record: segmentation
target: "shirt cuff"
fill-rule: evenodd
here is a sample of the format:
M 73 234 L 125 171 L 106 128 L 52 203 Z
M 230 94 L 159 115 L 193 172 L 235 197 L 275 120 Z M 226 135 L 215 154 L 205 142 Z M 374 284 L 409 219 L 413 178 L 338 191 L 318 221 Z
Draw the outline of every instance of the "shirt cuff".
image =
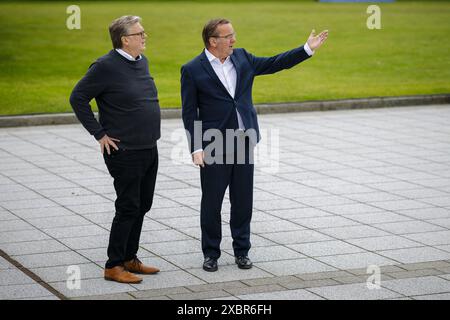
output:
M 192 155 L 201 151 L 203 151 L 203 149 L 198 149 L 193 152 L 192 151 Z
M 313 49 L 312 51 L 308 44 L 307 41 L 304 46 L 304 49 L 309 56 L 312 56 L 314 53 Z

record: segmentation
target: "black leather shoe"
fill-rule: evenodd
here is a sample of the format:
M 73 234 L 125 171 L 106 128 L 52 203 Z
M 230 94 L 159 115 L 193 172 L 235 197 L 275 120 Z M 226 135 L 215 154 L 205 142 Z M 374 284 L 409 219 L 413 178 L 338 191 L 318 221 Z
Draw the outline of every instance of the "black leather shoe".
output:
M 206 257 L 203 264 L 203 269 L 206 271 L 210 272 L 214 272 L 218 270 L 217 259 L 209 257 Z
M 238 266 L 238 268 L 243 269 L 248 269 L 252 268 L 253 265 L 251 260 L 250 260 L 248 256 L 236 256 L 235 259 L 235 261 Z

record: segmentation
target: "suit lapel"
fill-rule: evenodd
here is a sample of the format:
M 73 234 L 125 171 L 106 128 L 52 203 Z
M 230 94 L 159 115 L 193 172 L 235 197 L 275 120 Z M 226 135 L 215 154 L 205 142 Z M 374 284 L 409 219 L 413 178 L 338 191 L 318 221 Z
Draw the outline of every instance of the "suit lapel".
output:
M 210 76 L 216 83 L 219 87 L 223 89 L 226 94 L 232 98 L 228 91 L 224 86 L 218 77 L 211 65 L 204 51 L 203 51 L 201 55 L 200 56 L 201 65 Z
M 237 99 L 239 92 L 240 87 L 241 71 L 240 64 L 238 60 L 234 54 L 233 54 L 229 57 L 231 57 L 231 60 L 234 65 L 236 72 L 236 85 L 234 97 Z

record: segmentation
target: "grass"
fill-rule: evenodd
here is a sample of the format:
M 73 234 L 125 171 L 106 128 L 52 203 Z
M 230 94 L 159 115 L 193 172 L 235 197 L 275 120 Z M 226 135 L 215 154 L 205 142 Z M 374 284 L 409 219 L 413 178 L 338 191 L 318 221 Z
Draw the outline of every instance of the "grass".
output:
M 450 3 L 445 1 L 429 2 L 399 2 L 379 5 L 382 11 L 382 30 L 370 30 L 366 28 L 367 4 L 328 4 L 312 2 L 265 2 L 260 3 L 242 2 L 235 3 L 177 2 L 102 2 L 96 1 L 78 2 L 81 8 L 81 30 L 69 30 L 65 27 L 66 9 L 72 2 L 34 2 L 0 3 L 0 114 L 6 115 L 71 111 L 68 99 L 72 88 L 84 74 L 92 61 L 109 51 L 111 47 L 107 27 L 114 18 L 126 14 L 137 14 L 143 18 L 143 25 L 150 34 L 145 55 L 150 59 L 150 70 L 156 81 L 162 107 L 179 107 L 181 102 L 179 92 L 179 67 L 202 51 L 203 47 L 200 34 L 204 22 L 213 17 L 224 16 L 232 20 L 237 34 L 237 45 L 259 56 L 270 56 L 304 43 L 311 29 L 330 29 L 330 35 L 327 42 L 312 59 L 293 69 L 269 76 L 257 77 L 253 93 L 255 103 L 278 102 L 383 96 L 449 93 L 450 87 Z

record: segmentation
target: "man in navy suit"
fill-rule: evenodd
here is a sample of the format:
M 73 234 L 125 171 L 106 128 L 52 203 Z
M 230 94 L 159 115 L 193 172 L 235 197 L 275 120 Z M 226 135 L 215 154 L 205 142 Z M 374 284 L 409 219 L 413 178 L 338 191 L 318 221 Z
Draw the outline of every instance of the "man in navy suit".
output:
M 182 66 L 181 71 L 182 116 L 187 135 L 193 162 L 200 167 L 200 174 L 202 194 L 201 205 L 201 231 L 202 249 L 204 257 L 203 267 L 204 271 L 217 271 L 217 261 L 220 256 L 220 244 L 222 236 L 221 225 L 221 208 L 225 192 L 228 186 L 231 206 L 230 223 L 235 261 L 240 269 L 249 269 L 253 266 L 248 256 L 250 245 L 250 225 L 253 202 L 253 148 L 260 138 L 256 112 L 252 100 L 252 84 L 255 76 L 274 73 L 284 69 L 288 69 L 309 58 L 323 43 L 327 38 L 329 32 L 325 31 L 316 36 L 313 29 L 305 45 L 272 57 L 257 57 L 240 48 L 235 50 L 236 35 L 230 21 L 226 19 L 213 19 L 206 24 L 202 33 L 205 48 L 199 56 Z M 214 140 L 208 145 L 208 140 Z

